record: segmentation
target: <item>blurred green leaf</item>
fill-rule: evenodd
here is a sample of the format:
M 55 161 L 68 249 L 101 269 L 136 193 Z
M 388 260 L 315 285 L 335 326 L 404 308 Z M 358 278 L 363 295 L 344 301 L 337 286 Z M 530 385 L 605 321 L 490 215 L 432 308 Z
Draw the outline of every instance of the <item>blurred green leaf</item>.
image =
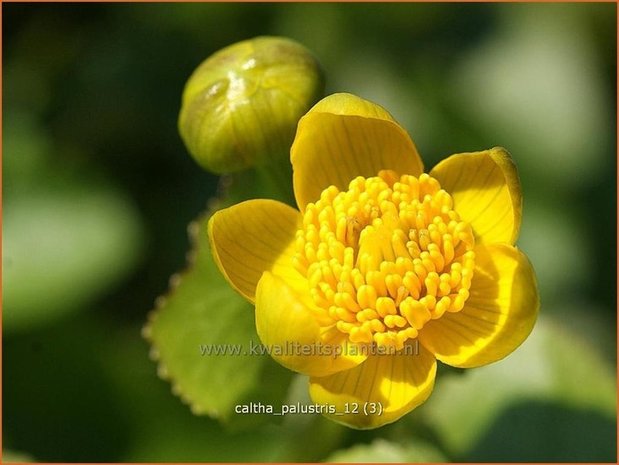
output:
M 568 407 L 552 400 L 524 400 L 513 402 L 494 420 L 482 438 L 466 456 L 466 461 L 473 462 L 556 462 L 581 462 L 590 463 L 605 462 L 616 463 L 616 421 L 610 416 L 591 410 Z
M 541 317 L 529 338 L 517 351 L 502 361 L 480 368 L 468 370 L 460 376 L 444 377 L 437 385 L 433 394 L 423 408 L 429 424 L 435 428 L 447 449 L 458 458 L 464 459 L 489 432 L 502 415 L 516 404 L 528 401 L 548 401 L 556 403 L 566 411 L 573 409 L 592 412 L 606 419 L 612 426 L 616 408 L 616 392 L 615 375 L 611 367 L 602 361 L 601 356 L 577 336 L 551 320 Z M 539 456 L 527 456 L 528 460 L 541 461 L 548 459 L 545 450 L 533 447 L 526 442 L 535 438 L 520 434 L 518 439 L 521 449 L 531 451 Z M 565 431 L 557 428 L 554 441 L 565 441 Z M 513 460 L 513 455 L 507 454 L 503 456 L 493 456 L 490 460 Z M 530 417 L 527 430 L 534 433 L 535 417 Z M 570 460 L 570 454 L 557 458 L 561 461 Z M 583 450 L 588 450 L 585 444 L 579 444 Z M 596 455 L 588 459 L 596 462 Z M 557 410 L 549 410 L 549 415 Z
M 613 140 L 608 137 L 612 126 L 613 96 L 607 94 L 597 55 L 593 46 L 594 35 L 587 29 L 587 22 L 596 11 L 605 11 L 609 15 L 615 15 L 614 6 L 574 4 L 570 5 L 551 4 L 541 5 L 528 4 L 524 5 L 502 5 L 496 34 L 467 56 L 462 57 L 460 64 L 451 74 L 454 100 L 467 119 L 476 122 L 488 136 L 489 143 L 507 147 L 515 156 L 520 168 L 551 182 L 552 190 L 563 187 L 567 192 L 594 180 L 608 169 L 614 157 Z
M 33 463 L 36 461 L 32 457 L 25 453 L 17 452 L 11 450 L 3 449 L 2 452 L 2 463 Z
M 355 463 L 359 462 L 364 463 L 412 463 L 445 462 L 445 457 L 435 448 L 431 445 L 417 441 L 403 444 L 395 443 L 382 439 L 376 439 L 370 444 L 359 444 L 344 450 L 337 451 L 328 457 L 324 462 L 347 463 Z
M 41 185 L 38 189 L 5 198 L 4 204 L 3 233 L 3 328 L 9 331 L 50 320 L 85 306 L 124 277 L 136 262 L 142 245 L 141 230 L 136 211 L 122 194 L 106 185 L 86 186 L 67 180 L 61 190 Z
M 522 229 L 518 244 L 525 252 L 534 265 L 539 285 L 539 289 L 545 304 L 568 301 L 577 296 L 582 294 L 583 290 L 589 287 L 595 279 L 595 275 L 581 271 L 594 268 L 593 242 L 587 240 L 586 233 L 572 217 L 567 217 L 563 211 L 552 208 L 546 208 L 535 203 L 525 204 Z M 567 249 L 571 253 L 564 253 Z
M 5 114 L 4 130 L 5 134 L 2 147 L 3 153 L 3 195 L 10 195 L 17 189 L 25 190 L 32 188 L 50 160 L 49 154 L 52 153 L 51 141 L 49 136 L 38 123 L 32 114 L 18 111 L 12 111 L 9 107 Z
M 12 450 L 24 451 L 42 462 L 87 462 L 89 457 L 97 457 L 103 462 L 115 462 L 119 460 L 119 452 L 130 442 L 129 429 L 124 417 L 124 411 L 115 401 L 115 394 L 103 369 L 104 363 L 109 357 L 104 342 L 108 340 L 116 341 L 111 330 L 113 326 L 104 317 L 105 312 L 90 311 L 78 313 L 17 334 L 3 334 L 3 370 L 10 374 L 10 382 L 3 383 L 3 439 Z M 133 335 L 137 339 L 138 331 Z

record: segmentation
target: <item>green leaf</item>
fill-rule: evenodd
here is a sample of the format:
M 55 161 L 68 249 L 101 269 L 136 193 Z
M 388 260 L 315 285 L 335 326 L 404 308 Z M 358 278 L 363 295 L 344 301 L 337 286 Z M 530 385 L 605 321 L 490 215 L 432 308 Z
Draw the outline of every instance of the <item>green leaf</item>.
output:
M 537 181 L 552 186 L 552 193 L 565 189 L 570 192 L 589 183 L 595 186 L 605 169 L 612 169 L 615 149 L 607 145 L 605 134 L 612 134 L 614 106 L 599 69 L 598 56 L 591 52 L 595 36 L 587 33 L 587 19 L 591 20 L 592 9 L 587 5 L 550 5 L 528 4 L 516 9 L 506 5 L 497 8 L 497 31 L 466 53 L 460 55 L 460 63 L 456 63 L 451 76 L 452 102 L 467 121 L 487 130 L 492 128 L 486 137 L 499 141 L 517 157 L 520 173 L 536 173 Z M 544 164 L 553 169 L 540 169 L 541 158 Z M 614 15 L 614 10 L 609 8 L 605 14 Z M 484 111 L 479 111 L 482 100 Z
M 371 444 L 358 444 L 344 450 L 337 451 L 328 457 L 325 462 L 334 463 L 355 463 L 359 462 L 366 463 L 413 463 L 444 462 L 446 459 L 437 449 L 430 445 L 419 441 L 409 442 L 402 444 L 392 442 L 382 439 L 375 439 Z
M 120 448 L 122 454 L 112 461 L 129 462 L 238 462 L 258 461 L 262 462 L 294 460 L 295 456 L 282 447 L 284 430 L 281 425 L 264 425 L 260 429 L 234 430 L 227 425 L 206 416 L 195 416 L 170 393 L 169 385 L 158 379 L 154 372 L 153 365 L 148 359 L 146 344 L 135 337 L 135 327 L 115 328 L 111 326 L 103 329 L 108 335 L 94 350 L 106 355 L 101 358 L 103 372 L 118 400 L 115 406 L 121 412 L 115 416 L 116 420 L 132 433 L 123 435 L 125 441 Z M 109 337 L 110 330 L 114 337 Z
M 231 288 L 219 271 L 212 258 L 207 233 L 207 224 L 210 214 L 206 214 L 188 226 L 193 249 L 189 256 L 189 269 L 171 278 L 171 289 L 168 295 L 158 299 L 144 332 L 145 337 L 152 342 L 152 356 L 158 363 L 159 376 L 171 380 L 173 392 L 189 405 L 195 414 L 202 414 L 238 425 L 268 419 L 268 415 L 259 416 L 235 414 L 235 406 L 251 402 L 261 402 L 265 404 L 281 404 L 293 374 L 279 365 L 267 355 L 252 355 L 252 348 L 260 344 L 255 328 L 253 306 Z M 236 203 L 250 197 L 277 197 L 290 200 L 290 187 L 273 181 L 268 174 L 249 171 L 222 179 L 224 201 L 215 202 L 211 210 Z M 225 354 L 207 354 L 207 350 L 225 350 Z
M 510 356 L 499 362 L 454 376 L 444 376 L 437 382 L 434 393 L 420 411 L 438 434 L 447 450 L 459 460 L 490 461 L 594 461 L 615 460 L 605 454 L 615 450 L 614 439 L 616 400 L 615 375 L 611 366 L 605 363 L 599 354 L 584 342 L 577 334 L 573 334 L 560 323 L 541 317 L 528 340 Z M 542 421 L 551 423 L 548 428 L 539 427 Z M 553 444 L 562 446 L 555 450 Z
M 83 186 L 74 179 L 68 179 L 62 188 L 40 184 L 39 189 L 16 193 L 7 197 L 4 204 L 3 247 L 3 328 L 10 331 L 49 321 L 87 305 L 125 277 L 135 264 L 141 250 L 141 228 L 136 211 L 123 194 L 104 184 L 96 186 Z
M 267 355 L 251 355 L 251 345 L 258 346 L 260 342 L 255 331 L 253 306 L 230 287 L 218 270 L 212 259 L 206 229 L 209 215 L 205 215 L 199 220 L 191 224 L 189 229 L 195 247 L 192 267 L 182 274 L 173 276 L 171 280 L 172 289 L 168 296 L 157 299 L 157 308 L 144 332 L 153 342 L 152 356 L 159 361 L 159 374 L 172 382 L 174 392 L 190 405 L 194 414 L 206 414 L 215 418 L 229 419 L 234 413 L 234 407 L 246 400 L 267 402 L 271 398 L 283 397 L 292 374 L 280 367 Z M 209 355 L 205 351 L 210 350 L 227 350 L 225 354 Z
M 2 259 L 3 277 L 3 322 L 5 331 L 21 330 L 52 321 L 78 309 L 86 307 L 120 281 L 132 270 L 140 255 L 144 241 L 138 212 L 125 193 L 114 187 L 95 164 L 71 161 L 70 149 L 55 146 L 49 131 L 33 113 L 11 107 L 7 113 L 3 154 L 3 254 Z

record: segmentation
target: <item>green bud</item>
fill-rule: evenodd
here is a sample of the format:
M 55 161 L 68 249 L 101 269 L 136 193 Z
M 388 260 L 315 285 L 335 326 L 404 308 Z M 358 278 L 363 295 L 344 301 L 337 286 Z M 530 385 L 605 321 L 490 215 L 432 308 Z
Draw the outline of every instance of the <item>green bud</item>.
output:
M 179 120 L 179 130 L 186 147 L 197 162 L 207 170 L 220 174 L 233 172 L 288 156 L 298 121 L 322 95 L 324 90 L 324 79 L 318 62 L 306 48 L 292 40 L 276 37 L 258 37 L 228 46 L 209 57 L 193 72 L 184 89 Z

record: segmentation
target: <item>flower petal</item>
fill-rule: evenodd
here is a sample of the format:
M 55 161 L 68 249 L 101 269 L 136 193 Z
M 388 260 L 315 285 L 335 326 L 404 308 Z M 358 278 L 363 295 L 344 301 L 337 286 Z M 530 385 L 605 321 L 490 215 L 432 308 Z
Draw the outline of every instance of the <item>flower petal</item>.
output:
M 259 282 L 256 293 L 256 326 L 259 337 L 271 356 L 281 364 L 289 369 L 312 376 L 326 376 L 338 371 L 351 369 L 364 361 L 367 357 L 355 351 L 356 347 L 349 345 L 347 337 L 341 332 L 322 329 L 317 322 L 308 289 L 294 289 L 280 278 L 266 271 Z
M 254 302 L 256 286 L 264 271 L 270 270 L 280 276 L 286 276 L 289 280 L 300 279 L 300 275 L 293 266 L 294 242 L 296 232 L 302 220 L 298 211 L 288 205 L 272 200 L 256 199 L 243 202 L 228 208 L 217 211 L 209 220 L 208 231 L 213 257 L 222 273 L 234 288 L 250 301 Z
M 350 94 L 339 93 L 328 96 L 316 104 L 299 122 L 294 142 L 291 149 L 291 160 L 293 167 L 293 180 L 295 195 L 299 209 L 303 212 L 307 203 L 317 201 L 322 191 L 331 185 L 346 190 L 351 180 L 358 176 L 368 177 L 377 175 L 380 170 L 390 169 L 402 174 L 420 175 L 423 171 L 422 161 L 411 138 L 386 110 L 375 104 Z
M 336 414 L 328 413 L 328 417 L 336 421 L 358 429 L 369 429 L 378 427 L 395 421 L 425 401 L 432 391 L 436 372 L 436 361 L 433 355 L 426 350 L 419 344 L 412 344 L 404 348 L 412 348 L 416 353 L 389 355 L 370 355 L 367 360 L 356 368 L 325 377 L 310 377 L 310 394 L 313 401 L 317 404 L 336 407 Z M 353 413 L 356 405 L 357 411 Z
M 535 276 L 531 265 L 525 255 L 516 248 L 505 244 L 475 247 L 476 259 L 476 266 L 470 290 L 470 296 L 462 310 L 456 313 L 445 313 L 440 319 L 429 321 L 419 333 L 419 341 L 442 362 L 457 367 L 473 367 L 487 364 L 502 359 L 516 349 L 529 336 L 537 317 L 539 306 L 539 298 Z
M 498 147 L 485 151 L 452 155 L 435 166 L 430 173 L 452 197 L 454 201 L 454 208 L 464 220 L 471 224 L 478 242 L 487 244 L 495 242 L 515 243 L 520 228 L 522 205 L 521 189 L 516 167 L 510 155 L 505 149 Z

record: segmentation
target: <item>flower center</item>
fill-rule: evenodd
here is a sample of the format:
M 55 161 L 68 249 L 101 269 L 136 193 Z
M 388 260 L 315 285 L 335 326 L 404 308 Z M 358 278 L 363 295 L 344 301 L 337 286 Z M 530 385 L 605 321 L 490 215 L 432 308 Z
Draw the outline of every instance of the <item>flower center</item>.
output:
M 392 171 L 381 171 L 377 177 L 358 177 L 350 182 L 348 191 L 339 191 L 334 185 L 325 189 L 317 202 L 308 204 L 303 219 L 303 228 L 297 231 L 294 264 L 297 270 L 308 279 L 311 296 L 315 304 L 317 321 L 324 327 L 334 326 L 354 343 L 373 343 L 400 351 L 407 340 L 416 338 L 420 329 L 431 319 L 438 319 L 446 312 L 459 312 L 468 298 L 474 265 L 474 237 L 470 226 L 461 220 L 454 210 L 451 196 L 441 188 L 437 180 L 424 173 L 419 177 L 404 175 L 400 177 Z

